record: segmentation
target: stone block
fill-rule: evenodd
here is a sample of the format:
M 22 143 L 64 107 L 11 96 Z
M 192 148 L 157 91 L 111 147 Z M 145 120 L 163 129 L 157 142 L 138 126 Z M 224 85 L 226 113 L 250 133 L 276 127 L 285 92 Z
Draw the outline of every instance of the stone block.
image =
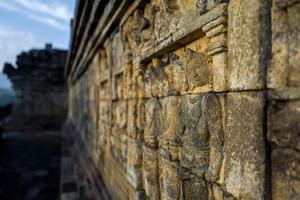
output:
M 267 76 L 268 80 L 268 88 L 276 88 L 278 89 L 286 87 L 287 83 L 288 71 L 288 56 L 289 52 L 288 41 L 288 33 L 287 12 L 280 9 L 275 5 L 275 0 L 274 0 L 273 5 L 271 10 L 272 28 L 272 58 L 268 72 Z
M 268 39 L 264 37 L 268 32 L 269 23 L 268 20 L 268 1 L 260 0 L 249 1 L 231 0 L 228 6 L 228 85 L 230 90 L 260 89 L 265 87 L 265 82 L 264 77 L 267 64 L 268 49 L 270 45 Z
M 241 92 L 239 93 L 228 93 L 227 98 L 226 128 L 224 152 L 225 152 L 225 184 L 226 190 L 236 198 L 245 199 L 264 199 L 265 189 L 265 179 L 266 171 L 265 173 L 266 157 L 265 159 L 266 152 L 264 130 L 264 94 L 261 92 Z
M 299 2 L 295 2 L 295 4 L 287 8 L 288 12 L 288 16 L 289 32 L 288 30 L 289 36 L 289 56 L 288 61 L 290 66 L 289 67 L 289 76 L 288 81 L 289 81 L 288 85 L 291 87 L 300 87 L 300 53 L 299 49 L 300 43 L 300 29 L 299 25 L 300 15 L 299 9 L 300 11 L 300 6 Z
M 289 3 L 285 6 L 281 6 L 286 2 L 281 0 L 273 0 L 273 5 L 271 10 L 272 16 L 272 56 L 270 68 L 268 70 L 268 74 L 267 78 L 268 82 L 268 87 L 274 89 L 278 90 L 282 90 L 289 87 L 295 88 L 296 87 L 300 88 L 300 72 L 299 67 L 300 61 L 300 54 L 298 48 L 300 44 L 299 33 L 300 33 L 299 24 L 300 16 L 299 11 L 300 7 L 299 3 L 294 3 L 296 4 Z

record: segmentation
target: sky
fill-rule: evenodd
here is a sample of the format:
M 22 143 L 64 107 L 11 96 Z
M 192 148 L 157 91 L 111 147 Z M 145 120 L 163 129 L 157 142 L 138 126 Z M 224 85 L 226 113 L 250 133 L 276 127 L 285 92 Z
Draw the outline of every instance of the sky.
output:
M 16 56 L 23 51 L 26 51 L 33 48 L 37 48 L 39 49 L 44 48 L 45 43 L 52 43 L 55 48 L 67 49 L 69 45 L 70 31 L 70 20 L 73 16 L 75 4 L 75 0 L 0 0 L 0 88 L 9 88 L 11 86 L 5 75 L 1 74 L 5 61 L 15 65 Z

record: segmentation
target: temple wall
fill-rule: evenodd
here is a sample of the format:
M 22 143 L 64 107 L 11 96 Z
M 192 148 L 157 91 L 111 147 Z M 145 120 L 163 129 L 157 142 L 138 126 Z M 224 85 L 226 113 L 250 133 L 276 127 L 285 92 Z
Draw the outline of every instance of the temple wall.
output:
M 69 110 L 65 136 L 72 143 L 66 147 L 66 158 L 71 160 L 68 164 L 75 178 L 71 178 L 69 182 L 76 182 L 77 188 L 84 188 L 86 194 L 93 199 L 219 199 L 225 200 L 242 199 L 300 199 L 300 160 L 299 147 L 300 113 L 300 25 L 300 3 L 296 0 L 254 0 L 250 1 L 230 0 L 176 0 L 172 1 L 152 0 L 150 1 L 103 1 L 77 1 L 77 11 L 73 26 L 73 37 L 66 73 L 68 78 L 69 98 Z M 79 191 L 75 196 L 82 195 Z

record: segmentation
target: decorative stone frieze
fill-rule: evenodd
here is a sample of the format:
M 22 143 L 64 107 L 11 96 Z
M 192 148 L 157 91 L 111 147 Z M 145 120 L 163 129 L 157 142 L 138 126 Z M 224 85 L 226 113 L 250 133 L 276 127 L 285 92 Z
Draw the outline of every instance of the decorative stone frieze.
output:
M 221 200 L 246 199 L 297 199 L 300 193 L 298 189 L 299 183 L 297 175 L 299 160 L 297 129 L 300 122 L 298 109 L 299 93 L 299 61 L 297 47 L 300 32 L 298 16 L 299 6 L 298 1 L 260 0 L 251 1 L 229 0 L 134 0 L 121 2 L 115 1 L 103 1 L 104 10 L 99 20 L 91 13 L 79 7 L 74 22 L 75 32 L 82 32 L 84 39 L 74 33 L 66 75 L 69 83 L 69 113 L 68 122 L 76 127 L 78 138 L 84 149 L 90 149 L 89 153 L 79 155 L 91 159 L 87 166 L 95 166 L 99 173 L 99 177 L 87 176 L 88 183 L 101 179 L 107 195 L 113 199 L 213 199 Z M 95 29 L 83 23 L 85 16 L 97 24 Z M 282 156 L 286 156 L 288 162 L 281 164 Z M 99 192 L 93 192 L 95 200 L 99 197 Z M 98 191 L 97 185 L 86 185 Z M 85 49 L 77 47 L 77 43 L 81 44 Z M 78 5 L 82 5 L 84 1 L 78 1 Z M 77 163 L 78 168 L 86 169 Z M 96 5 L 96 0 L 89 3 Z

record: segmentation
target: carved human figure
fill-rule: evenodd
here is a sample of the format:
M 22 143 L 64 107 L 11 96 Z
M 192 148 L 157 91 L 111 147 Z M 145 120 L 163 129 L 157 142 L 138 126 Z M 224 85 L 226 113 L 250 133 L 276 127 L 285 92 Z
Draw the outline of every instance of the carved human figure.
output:
M 139 49 L 141 44 L 144 44 L 145 41 L 141 42 L 143 40 L 143 36 L 142 31 L 149 27 L 149 23 L 148 19 L 144 17 L 143 10 L 139 9 L 136 9 L 133 14 L 133 15 L 128 18 L 127 22 L 123 25 L 122 30 L 123 55 L 123 64 L 125 71 L 125 76 L 127 88 L 130 88 L 126 91 L 133 91 L 140 88 L 139 84 L 141 83 L 140 76 L 141 68 L 133 63 L 133 59 L 136 53 L 140 53 Z M 136 91 L 137 92 L 130 92 L 129 96 L 133 96 L 136 93 L 140 93 Z M 147 40 L 149 39 L 144 39 Z
M 181 15 L 180 8 L 178 4 L 177 0 L 154 0 L 153 3 L 158 9 L 158 10 L 155 17 L 155 28 L 154 32 L 156 39 L 156 40 L 160 41 L 166 37 L 171 33 L 175 31 L 176 27 Z
M 152 61 L 152 71 L 151 76 L 153 80 L 152 83 L 153 83 L 152 92 L 155 96 L 171 95 L 171 94 L 175 93 L 173 85 L 173 76 L 172 67 L 168 64 L 170 64 L 170 61 L 169 56 L 164 56 L 160 58 L 153 58 Z
M 137 50 L 135 48 L 139 46 L 141 42 L 141 35 L 142 31 L 149 27 L 149 21 L 145 18 L 143 14 L 143 10 L 140 9 L 136 9 L 133 14 L 133 15 L 129 17 L 126 23 L 124 24 L 123 29 L 122 38 L 125 45 L 125 53 L 128 53 L 128 51 L 133 51 Z
M 158 100 L 153 98 L 147 101 L 145 111 L 146 117 L 146 121 L 145 126 L 144 137 L 145 145 L 153 148 L 157 148 L 158 147 L 158 143 L 157 138 L 160 133 L 161 126 L 160 121 L 161 117 L 160 114 L 161 106 Z
M 138 28 L 139 27 L 138 22 L 134 17 L 135 16 L 130 16 L 122 28 L 122 38 L 124 49 L 124 62 L 129 62 L 129 61 L 132 57 L 133 52 L 132 52 L 135 47 L 136 47 L 138 42 L 139 42 L 139 36 L 137 32 Z
M 144 24 L 145 25 L 141 26 L 142 30 L 141 41 L 141 45 L 143 45 L 143 48 L 147 48 L 153 45 L 155 41 L 155 38 L 153 34 L 154 28 L 154 22 L 155 16 L 158 10 L 157 6 L 156 6 L 151 2 L 146 5 L 144 11 Z
M 127 152 L 126 149 L 126 137 L 127 117 L 127 102 L 125 101 L 117 101 L 115 107 L 116 105 L 115 111 L 114 111 L 116 115 L 114 118 L 116 119 L 116 123 L 115 123 L 113 128 L 114 128 L 115 133 L 113 133 L 114 135 L 115 144 L 114 149 L 117 153 L 119 162 L 123 164 L 126 163 Z
M 187 90 L 188 89 L 188 85 L 187 78 L 185 74 L 185 70 L 182 63 L 180 62 L 179 57 L 179 56 L 174 53 L 170 53 L 169 58 L 170 56 L 170 62 L 173 68 L 173 84 L 174 88 L 176 91 L 181 93 Z
M 200 52 L 197 52 L 191 49 L 187 48 L 186 47 L 185 52 L 182 56 L 177 56 L 176 54 L 172 54 L 171 57 L 171 64 L 173 65 L 174 69 L 175 84 L 178 90 L 183 91 L 181 90 L 185 91 L 189 89 L 191 91 L 195 90 L 197 87 L 204 86 L 210 83 L 211 79 L 211 75 L 207 61 L 208 60 L 205 54 Z M 181 83 L 181 86 L 178 84 Z
M 148 84 L 146 89 L 148 89 L 153 96 L 158 96 L 159 92 L 159 83 L 160 83 L 158 78 L 157 69 L 155 66 L 156 65 L 152 62 L 150 63 L 149 63 L 146 70 L 145 70 L 147 73 L 145 77 L 146 78 L 148 78 Z
M 191 50 L 192 49 L 187 48 L 185 57 L 184 62 L 187 77 L 188 81 L 189 89 L 193 91 L 196 87 L 203 86 L 209 83 L 211 78 L 211 74 L 209 70 L 209 67 L 207 63 L 207 58 L 205 54 Z
M 181 134 L 178 134 L 177 130 L 181 130 L 181 128 L 177 126 L 176 121 L 177 116 L 176 112 L 178 101 L 176 96 L 170 96 L 163 100 L 163 120 L 162 127 L 164 131 L 164 134 L 159 136 L 159 159 L 160 179 L 160 183 L 161 199 L 171 200 L 180 198 L 180 192 L 179 165 L 178 148 L 179 143 L 178 136 Z
M 223 143 L 222 118 L 220 104 L 217 98 L 214 94 L 199 94 L 195 95 L 187 95 L 182 98 L 178 108 L 179 115 L 183 130 L 181 137 L 182 147 L 180 150 L 180 165 L 181 181 L 182 195 L 183 199 L 208 199 L 208 189 L 207 181 L 211 182 L 215 182 L 218 178 L 222 160 L 222 147 Z
M 160 144 L 164 149 L 168 149 L 170 153 L 170 158 L 174 160 L 178 155 L 180 162 L 180 173 L 181 199 L 208 199 L 208 190 L 209 186 L 208 182 L 214 182 L 218 179 L 223 157 L 222 155 L 223 137 L 221 108 L 217 97 L 213 94 L 207 94 L 187 95 L 183 96 L 176 110 L 176 114 L 173 113 L 172 120 L 168 129 L 160 138 Z
M 157 137 L 161 132 L 161 105 L 157 99 L 150 99 L 146 104 L 145 112 L 146 114 L 146 121 L 144 135 L 144 140 L 145 144 L 143 154 L 144 162 L 143 166 L 144 180 L 145 189 L 147 197 L 154 200 L 159 199 L 160 195 L 159 188 L 159 178 L 158 161 L 157 150 L 158 144 Z
M 109 105 L 108 101 L 102 100 L 100 100 L 100 110 L 99 108 L 100 116 L 99 129 L 100 139 L 99 144 L 103 155 L 106 150 L 106 148 L 108 147 L 107 143 L 108 145 L 109 126 L 110 122 L 109 121 L 109 111 L 110 113 Z
M 207 10 L 207 0 L 197 0 L 196 2 L 196 6 L 200 14 L 204 14 Z

